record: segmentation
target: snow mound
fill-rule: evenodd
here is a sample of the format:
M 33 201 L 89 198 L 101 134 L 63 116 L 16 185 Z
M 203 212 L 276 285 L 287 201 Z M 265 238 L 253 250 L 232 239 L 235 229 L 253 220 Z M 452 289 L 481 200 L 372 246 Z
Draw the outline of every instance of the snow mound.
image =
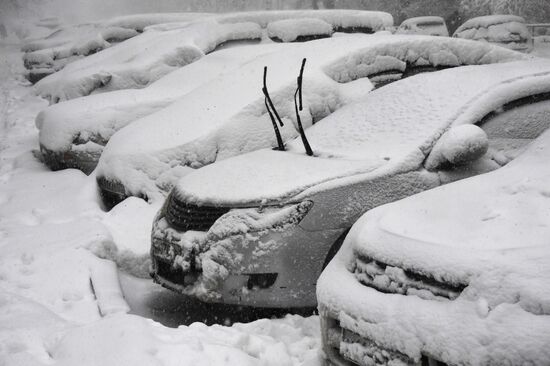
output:
M 525 24 L 525 20 L 520 17 L 508 15 L 494 15 L 470 19 L 457 29 L 452 37 L 495 43 L 507 48 L 523 51 L 529 51 L 531 47 L 531 35 Z
M 214 21 L 204 20 L 191 23 L 174 23 L 173 29 L 151 28 L 139 35 L 117 45 L 68 65 L 61 71 L 42 80 L 35 85 L 36 92 L 53 103 L 91 94 L 93 92 L 145 87 L 168 73 L 199 59 L 205 54 L 211 52 L 222 43 L 238 40 L 260 39 L 262 35 L 261 27 L 254 23 L 221 24 Z M 142 51 L 147 48 L 147 52 Z
M 36 85 L 36 90 L 39 95 L 48 99 L 53 103 L 86 95 L 94 92 L 132 88 L 142 88 L 173 70 L 194 61 L 224 43 L 231 41 L 261 39 L 265 29 L 270 22 L 287 19 L 312 18 L 323 20 L 337 29 L 352 32 L 375 32 L 393 24 L 393 19 L 390 14 L 381 12 L 333 10 L 323 11 L 273 11 L 237 13 L 213 16 L 200 20 L 151 26 L 142 34 L 116 46 L 73 63 L 61 73 L 48 76 Z M 147 49 L 148 53 L 143 53 L 142 49 Z
M 335 31 L 340 32 L 355 32 L 372 33 L 383 30 L 393 25 L 393 16 L 387 12 L 334 9 L 328 10 L 297 10 L 277 11 L 247 12 L 230 14 L 221 16 L 220 22 L 241 22 L 248 21 L 257 23 L 263 28 L 267 27 L 269 23 L 287 19 L 312 18 L 322 20 L 332 25 Z
M 36 118 L 36 124 L 39 130 L 39 141 L 42 148 L 50 151 L 59 152 L 72 151 L 78 146 L 91 142 L 101 150 L 114 133 L 133 121 L 141 118 L 167 107 L 173 102 L 184 96 L 200 86 L 226 73 L 230 72 L 250 60 L 261 55 L 274 51 L 278 45 L 257 45 L 252 47 L 242 47 L 223 50 L 207 55 L 200 60 L 170 73 L 143 89 L 118 90 L 70 100 L 50 106 L 39 113 Z
M 25 53 L 23 57 L 24 65 L 29 71 L 29 79 L 33 82 L 37 81 L 38 74 L 49 74 L 61 70 L 66 64 L 102 50 L 137 35 L 143 31 L 145 27 L 155 24 L 161 23 L 192 20 L 204 14 L 187 13 L 174 14 L 143 14 L 117 17 L 106 21 L 87 23 L 61 27 L 45 37 L 26 41 L 21 48 Z
M 305 18 L 300 19 L 289 19 L 272 22 L 267 25 L 267 33 L 269 38 L 285 42 L 292 42 L 306 39 L 314 37 L 319 38 L 332 36 L 333 28 L 331 24 L 319 19 Z
M 424 67 L 441 68 L 468 65 L 479 65 L 523 60 L 531 58 L 525 55 L 488 44 L 482 44 L 468 40 L 461 40 L 442 37 L 428 37 L 424 36 L 406 37 L 402 36 L 386 37 L 375 38 L 368 47 L 342 58 L 326 67 L 325 72 L 339 82 L 346 82 L 363 77 L 369 77 L 379 82 L 384 82 L 387 78 L 396 77 L 390 73 L 406 73 L 409 69 L 413 74 L 416 67 L 420 69 Z M 381 77 L 377 78 L 378 73 Z
M 513 15 L 489 15 L 473 18 L 468 20 L 464 23 L 457 29 L 456 33 L 459 33 L 465 30 L 476 28 L 487 28 L 493 25 L 497 25 L 512 22 L 525 24 L 525 20 L 521 17 Z

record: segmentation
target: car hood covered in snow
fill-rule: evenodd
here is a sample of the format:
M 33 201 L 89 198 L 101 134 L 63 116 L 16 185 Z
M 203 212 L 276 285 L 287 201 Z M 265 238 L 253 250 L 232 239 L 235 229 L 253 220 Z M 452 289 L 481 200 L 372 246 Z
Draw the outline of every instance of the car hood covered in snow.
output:
M 304 93 L 305 107 L 302 118 L 305 128 L 355 100 L 362 100 L 372 87 L 368 78 L 374 75 L 395 74 L 417 67 L 450 67 L 463 65 L 508 62 L 531 58 L 522 54 L 478 42 L 437 37 L 413 36 L 351 35 L 293 45 L 286 45 L 282 56 L 281 51 L 259 57 L 243 65 L 240 69 L 211 81 L 183 97 L 166 108 L 139 120 L 119 131 L 107 145 L 99 162 L 98 175 L 122 183 L 131 194 L 144 193 L 150 198 L 159 195 L 158 187 L 173 186 L 176 178 L 190 171 L 182 167 L 197 168 L 215 161 L 262 148 L 277 145 L 261 94 L 261 74 L 265 65 L 269 66 L 268 85 L 275 104 L 286 123 L 282 131 L 283 138 L 287 140 L 297 135 L 292 97 L 296 86 L 295 78 L 302 56 L 308 59 L 304 75 Z M 228 95 L 224 91 L 232 88 L 238 84 L 240 93 Z M 447 85 L 443 84 L 435 95 L 449 94 Z M 414 94 L 425 86 L 416 84 L 406 93 Z M 340 124 L 340 120 L 332 118 L 322 125 L 335 121 Z M 382 99 L 395 97 L 386 94 Z M 357 108 L 356 114 L 363 113 Z
M 487 66 L 471 66 L 420 75 L 402 80 L 373 91 L 363 99 L 344 107 L 307 129 L 307 135 L 316 157 L 306 157 L 299 137 L 287 144 L 287 152 L 273 151 L 258 151 L 224 161 L 189 174 L 180 180 L 175 190 L 181 199 L 202 203 L 231 205 L 235 206 L 288 199 L 300 193 L 302 198 L 333 184 L 349 184 L 344 177 L 365 173 L 376 175 L 393 174 L 419 169 L 432 147 L 445 130 L 454 125 L 475 123 L 491 112 L 508 102 L 527 96 L 550 91 L 550 63 L 546 61 L 523 61 L 511 63 Z M 224 180 L 223 189 L 215 183 Z M 357 179 L 369 179 L 363 175 Z

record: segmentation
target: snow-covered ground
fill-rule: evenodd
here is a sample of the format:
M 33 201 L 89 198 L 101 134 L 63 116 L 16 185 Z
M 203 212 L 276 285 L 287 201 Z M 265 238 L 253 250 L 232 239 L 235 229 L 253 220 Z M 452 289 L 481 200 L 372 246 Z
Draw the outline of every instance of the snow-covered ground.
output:
M 35 115 L 48 104 L 33 95 L 29 84 L 22 76 L 23 68 L 19 44 L 0 44 L 1 63 L 0 71 L 0 211 L 0 365 L 223 365 L 319 365 L 321 361 L 318 318 L 293 315 L 278 319 L 262 319 L 246 324 L 235 323 L 231 326 L 190 323 L 196 321 L 230 323 L 234 320 L 249 320 L 241 314 L 234 314 L 225 309 L 213 309 L 210 313 L 197 311 L 200 306 L 128 273 L 145 277 L 150 224 L 158 207 L 148 205 L 137 199 L 130 199 L 107 214 L 99 207 L 94 176 L 87 176 L 76 170 L 50 171 L 34 157 L 32 150 L 38 147 L 38 134 L 34 124 Z M 110 259 L 116 260 L 123 273 L 120 278 L 131 310 L 123 299 L 115 265 Z

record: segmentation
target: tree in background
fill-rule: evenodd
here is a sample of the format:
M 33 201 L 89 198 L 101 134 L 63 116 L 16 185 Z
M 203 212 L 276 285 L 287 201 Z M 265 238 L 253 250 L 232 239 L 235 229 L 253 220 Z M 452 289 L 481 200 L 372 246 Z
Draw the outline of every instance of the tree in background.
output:
M 546 0 L 460 0 L 460 12 L 465 18 L 469 18 L 477 16 L 495 14 L 510 14 L 522 16 L 528 22 L 550 22 L 550 1 Z

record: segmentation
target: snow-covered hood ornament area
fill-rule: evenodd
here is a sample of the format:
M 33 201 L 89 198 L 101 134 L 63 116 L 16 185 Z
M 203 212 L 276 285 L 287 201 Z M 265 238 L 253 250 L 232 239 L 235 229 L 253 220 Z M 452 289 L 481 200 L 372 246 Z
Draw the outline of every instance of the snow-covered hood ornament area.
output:
M 183 232 L 173 229 L 166 217 L 154 221 L 152 232 L 152 249 L 157 257 L 161 257 L 172 265 L 172 271 L 180 271 L 182 275 L 190 277 L 188 285 L 182 285 L 179 289 L 182 293 L 195 296 L 203 301 L 211 301 L 221 296 L 218 292 L 220 284 L 226 280 L 231 270 L 240 270 L 243 254 L 250 252 L 253 258 L 266 257 L 281 244 L 274 241 L 268 241 L 259 246 L 248 244 L 255 243 L 267 230 L 283 233 L 290 227 L 298 224 L 314 204 L 310 201 L 305 201 L 297 204 L 291 204 L 281 207 L 237 208 L 229 211 L 218 219 L 206 232 L 188 231 Z M 167 199 L 166 204 L 170 205 L 171 201 Z

